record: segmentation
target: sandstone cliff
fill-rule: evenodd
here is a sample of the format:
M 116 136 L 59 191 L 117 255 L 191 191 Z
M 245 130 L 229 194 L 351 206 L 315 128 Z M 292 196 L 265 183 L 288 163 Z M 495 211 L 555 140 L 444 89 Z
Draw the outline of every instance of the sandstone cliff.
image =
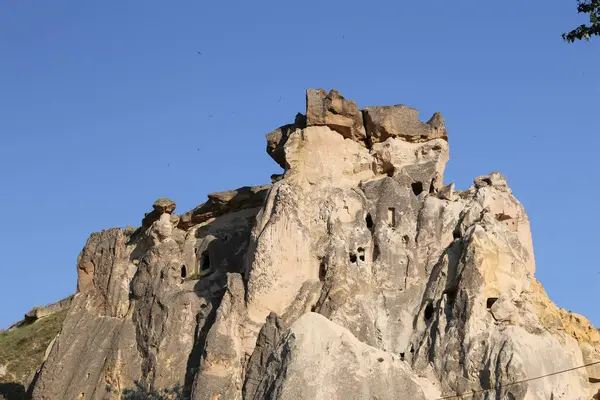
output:
M 308 90 L 306 114 L 267 135 L 267 152 L 285 171 L 270 185 L 210 194 L 207 202 L 181 215 L 174 214 L 175 202 L 160 198 L 138 228 L 110 229 L 91 235 L 78 259 L 78 288 L 59 337 L 55 340 L 33 388 L 33 399 L 116 399 L 136 381 L 160 389 L 182 384 L 185 397 L 197 400 L 262 399 L 433 399 L 465 393 L 464 399 L 589 399 L 597 392 L 600 372 L 595 366 L 576 368 L 600 359 L 598 332 L 583 318 L 556 308 L 534 278 L 535 264 L 528 217 L 502 175 L 496 172 L 478 177 L 465 192 L 443 183 L 443 171 L 449 158 L 447 128 L 439 112 L 422 123 L 416 110 L 403 105 L 360 108 L 336 91 Z

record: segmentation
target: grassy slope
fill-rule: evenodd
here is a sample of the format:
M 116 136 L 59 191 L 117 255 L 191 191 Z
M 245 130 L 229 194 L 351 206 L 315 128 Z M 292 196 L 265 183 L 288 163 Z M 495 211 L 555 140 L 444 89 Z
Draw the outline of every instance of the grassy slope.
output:
M 21 392 L 27 389 L 28 384 L 42 363 L 46 349 L 52 340 L 60 331 L 68 310 L 63 310 L 28 325 L 23 326 L 10 331 L 0 333 L 0 364 L 6 366 L 6 375 L 0 378 L 0 400 L 3 394 L 10 400 L 23 398 Z

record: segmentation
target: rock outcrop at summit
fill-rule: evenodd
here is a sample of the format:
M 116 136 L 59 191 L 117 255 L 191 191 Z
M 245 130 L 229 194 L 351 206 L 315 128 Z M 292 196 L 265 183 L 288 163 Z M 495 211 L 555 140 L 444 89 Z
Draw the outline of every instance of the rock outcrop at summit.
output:
M 600 358 L 600 337 L 585 319 L 556 308 L 534 277 L 535 263 L 528 217 L 499 172 L 478 176 L 468 190 L 457 191 L 453 184 L 444 185 L 443 176 L 449 153 L 446 126 L 440 113 L 421 123 L 417 110 L 402 105 L 359 108 L 336 91 L 308 90 L 306 114 L 267 135 L 267 152 L 285 171 L 270 185 L 211 194 L 207 202 L 179 216 L 174 213 L 175 203 L 165 198 L 156 202 L 138 229 L 112 229 L 92 234 L 78 259 L 78 288 L 62 330 L 35 382 L 33 399 L 116 399 L 136 381 L 157 389 L 183 385 L 184 397 L 196 400 L 276 399 L 434 399 L 463 394 L 472 399 L 507 398 L 516 400 L 593 398 L 600 376 L 594 367 L 573 369 Z

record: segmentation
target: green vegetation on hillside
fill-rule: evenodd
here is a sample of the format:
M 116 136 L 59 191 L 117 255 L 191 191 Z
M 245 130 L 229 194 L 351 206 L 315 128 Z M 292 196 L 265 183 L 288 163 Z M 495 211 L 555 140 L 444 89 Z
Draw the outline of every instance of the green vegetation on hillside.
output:
M 60 331 L 68 310 L 63 310 L 30 324 L 19 327 L 12 330 L 0 333 L 0 365 L 6 368 L 5 376 L 0 376 L 0 400 L 3 396 L 9 400 L 18 400 L 24 398 L 27 387 L 42 363 L 46 349 L 52 340 Z

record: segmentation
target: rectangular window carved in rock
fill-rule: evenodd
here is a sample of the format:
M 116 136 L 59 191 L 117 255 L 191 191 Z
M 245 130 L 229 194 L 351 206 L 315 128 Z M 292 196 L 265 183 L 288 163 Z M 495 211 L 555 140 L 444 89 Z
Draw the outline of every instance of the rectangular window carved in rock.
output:
M 491 309 L 492 307 L 498 299 L 499 298 L 493 297 L 491 297 L 487 299 L 486 304 L 487 309 Z

